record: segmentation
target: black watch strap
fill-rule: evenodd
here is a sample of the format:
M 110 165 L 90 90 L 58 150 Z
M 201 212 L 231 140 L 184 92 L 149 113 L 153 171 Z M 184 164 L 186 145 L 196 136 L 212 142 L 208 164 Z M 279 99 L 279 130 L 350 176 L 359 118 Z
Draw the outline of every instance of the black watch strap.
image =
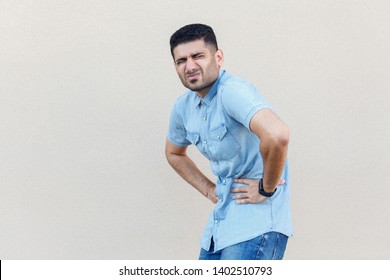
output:
M 277 188 L 272 192 L 268 192 L 264 191 L 263 184 L 263 178 L 261 178 L 260 182 L 259 180 L 259 185 L 258 190 L 259 194 L 266 197 L 272 197 L 276 191 L 277 189 Z

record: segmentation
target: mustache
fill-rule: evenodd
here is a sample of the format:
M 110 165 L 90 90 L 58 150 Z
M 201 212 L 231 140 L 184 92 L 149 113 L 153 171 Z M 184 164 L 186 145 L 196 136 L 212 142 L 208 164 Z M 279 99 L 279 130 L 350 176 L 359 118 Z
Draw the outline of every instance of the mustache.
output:
M 186 72 L 185 75 L 186 78 L 195 74 L 199 74 L 200 72 L 200 70 L 198 69 L 188 72 Z

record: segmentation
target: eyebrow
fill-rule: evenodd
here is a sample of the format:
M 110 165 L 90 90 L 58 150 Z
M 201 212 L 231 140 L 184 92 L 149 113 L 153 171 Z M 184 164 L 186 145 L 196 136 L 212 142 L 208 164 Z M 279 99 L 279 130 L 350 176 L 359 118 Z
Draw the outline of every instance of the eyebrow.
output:
M 203 52 L 198 52 L 191 55 L 193 57 L 200 55 L 205 53 Z
M 175 60 L 176 63 L 182 61 L 186 61 L 187 59 L 187 57 L 183 56 L 184 57 L 180 57 Z M 203 53 L 205 52 L 197 52 L 195 53 L 194 53 L 189 56 L 194 57 L 201 55 L 205 54 Z

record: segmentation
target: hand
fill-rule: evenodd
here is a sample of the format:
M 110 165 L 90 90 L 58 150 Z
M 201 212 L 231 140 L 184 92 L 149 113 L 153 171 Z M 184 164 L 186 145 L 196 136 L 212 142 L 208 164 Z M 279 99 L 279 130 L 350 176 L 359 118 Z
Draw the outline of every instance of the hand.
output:
M 215 185 L 209 189 L 206 195 L 206 197 L 210 200 L 215 204 L 217 203 L 218 199 L 216 195 L 216 187 Z
M 234 182 L 239 183 L 245 184 L 248 186 L 238 187 L 231 190 L 232 193 L 237 193 L 239 194 L 235 195 L 231 197 L 236 201 L 237 204 L 253 204 L 260 203 L 269 198 L 259 194 L 258 189 L 259 184 L 259 180 L 241 178 L 239 179 L 235 179 Z M 286 182 L 282 179 L 279 180 L 279 185 L 282 185 Z

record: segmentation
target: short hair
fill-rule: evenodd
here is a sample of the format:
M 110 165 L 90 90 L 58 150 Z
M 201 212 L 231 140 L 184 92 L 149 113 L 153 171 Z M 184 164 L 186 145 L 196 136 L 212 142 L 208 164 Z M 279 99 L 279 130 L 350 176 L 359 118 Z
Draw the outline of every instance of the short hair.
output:
M 203 24 L 196 23 L 198 24 L 192 24 L 186 25 L 176 31 L 170 38 L 170 47 L 172 58 L 173 56 L 173 49 L 180 44 L 190 42 L 195 40 L 202 39 L 207 44 L 213 45 L 218 51 L 217 39 L 213 30 L 210 26 Z

